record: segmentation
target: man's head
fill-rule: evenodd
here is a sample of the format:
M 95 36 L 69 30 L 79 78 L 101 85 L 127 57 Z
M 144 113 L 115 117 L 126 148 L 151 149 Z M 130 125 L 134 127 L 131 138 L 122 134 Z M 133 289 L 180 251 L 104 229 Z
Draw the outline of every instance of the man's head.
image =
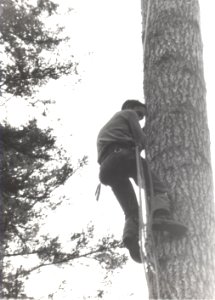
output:
M 123 104 L 121 110 L 130 109 L 134 110 L 137 114 L 140 120 L 145 116 L 147 111 L 146 106 L 146 105 L 137 100 L 126 100 Z

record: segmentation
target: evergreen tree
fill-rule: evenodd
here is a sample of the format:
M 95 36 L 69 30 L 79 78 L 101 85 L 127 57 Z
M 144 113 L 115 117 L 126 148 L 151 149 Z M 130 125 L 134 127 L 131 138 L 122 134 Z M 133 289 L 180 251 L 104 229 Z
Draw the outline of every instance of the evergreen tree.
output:
M 13 298 L 22 297 L 26 297 L 24 285 L 25 281 L 32 272 L 51 265 L 60 266 L 68 264 L 72 266 L 72 261 L 85 257 L 91 258 L 98 261 L 108 273 L 124 265 L 127 258 L 117 250 L 122 247 L 122 243 L 118 241 L 112 236 L 107 236 L 93 244 L 92 242 L 94 235 L 94 227 L 91 225 L 82 232 L 73 232 L 72 227 L 70 242 L 71 251 L 65 252 L 58 236 L 53 237 L 48 234 L 40 235 L 40 228 L 45 221 L 50 212 L 56 209 L 65 200 L 63 195 L 59 198 L 54 197 L 53 191 L 62 186 L 70 176 L 85 165 L 87 161 L 86 157 L 80 160 L 77 166 L 73 167 L 71 161 L 65 154 L 63 150 L 55 146 L 55 139 L 51 134 L 51 129 L 43 131 L 37 127 L 36 121 L 34 120 L 20 130 L 7 125 L 0 127 L 1 139 L 1 170 L 0 175 L 1 189 L 1 258 L 2 266 L 1 297 Z M 23 260 L 31 262 L 32 257 L 37 259 L 33 266 L 27 267 Z M 16 259 L 21 260 L 18 264 Z
M 4 59 L 0 62 L 1 73 L 0 82 L 2 93 L 9 93 L 18 96 L 30 96 L 37 87 L 45 83 L 50 79 L 57 79 L 61 76 L 70 73 L 75 70 L 76 63 L 74 63 L 72 55 L 65 61 L 59 60 L 59 56 L 57 52 L 57 47 L 61 43 L 67 41 L 69 37 L 65 37 L 63 33 L 63 27 L 58 25 L 53 21 L 51 29 L 45 24 L 45 20 L 52 17 L 57 11 L 58 5 L 51 1 L 47 0 L 43 0 L 37 1 L 37 5 L 33 6 L 30 0 L 21 1 L 9 0 L 2 0 L 0 5 L 1 11 L 0 41 L 1 43 L 1 54 Z
M 72 260 L 83 257 L 91 257 L 104 264 L 108 272 L 125 263 L 126 258 L 113 250 L 122 247 L 121 243 L 117 241 L 112 237 L 107 237 L 92 246 L 93 226 L 88 227 L 84 232 L 76 233 L 71 230 L 71 252 L 64 252 L 59 237 L 40 236 L 40 226 L 50 210 L 54 210 L 62 203 L 62 199 L 52 197 L 54 191 L 65 183 L 69 177 L 86 164 L 86 157 L 81 158 L 75 168 L 72 164 L 71 160 L 65 153 L 63 149 L 56 146 L 56 140 L 52 135 L 51 129 L 43 130 L 38 128 L 36 120 L 31 120 L 28 125 L 24 125 L 20 128 L 15 128 L 2 121 L 0 127 L 0 226 L 0 239 L 1 243 L 0 254 L 1 269 L 0 267 L 0 297 L 12 298 L 25 297 L 24 280 L 34 271 L 50 265 L 58 266 L 72 262 Z M 76 72 L 72 55 L 67 58 L 59 59 L 57 48 L 68 39 L 63 35 L 63 28 L 54 23 L 51 29 L 45 26 L 45 20 L 57 13 L 58 6 L 54 2 L 47 0 L 39 0 L 35 6 L 28 0 L 19 1 L 11 0 L 2 0 L 0 5 L 1 21 L 0 32 L 1 46 L 0 50 L 3 58 L 0 65 L 1 71 L 0 83 L 2 95 L 8 100 L 12 96 L 19 96 L 28 100 L 32 97 L 40 86 L 46 83 L 51 79 L 57 79 L 72 72 Z M 32 257 L 37 258 L 37 262 L 32 266 L 28 268 L 21 264 L 17 266 L 13 264 L 16 257 L 20 260 L 24 258 L 30 261 Z
M 38 240 L 37 234 L 41 223 L 46 215 L 49 208 L 53 210 L 60 204 L 62 200 L 58 199 L 54 201 L 50 198 L 52 191 L 64 183 L 75 171 L 69 159 L 64 154 L 62 149 L 58 149 L 55 145 L 55 140 L 51 135 L 50 130 L 43 131 L 38 128 L 35 119 L 22 129 L 16 129 L 9 126 L 1 126 L 1 171 L 0 175 L 1 189 L 1 238 L 2 256 L 4 257 L 2 287 L 2 296 L 16 297 L 11 292 L 14 288 L 14 283 L 16 283 L 16 294 L 17 292 L 17 286 L 22 287 L 21 283 L 17 284 L 20 274 L 25 274 L 26 270 L 14 270 L 15 274 L 11 273 L 7 274 L 10 265 L 9 260 L 5 258 L 20 255 L 38 254 L 44 262 L 54 255 L 60 254 L 60 245 L 56 239 L 52 239 L 46 236 L 42 240 Z M 85 156 L 79 163 L 78 168 L 82 167 L 86 162 Z M 7 290 L 8 286 L 11 289 Z

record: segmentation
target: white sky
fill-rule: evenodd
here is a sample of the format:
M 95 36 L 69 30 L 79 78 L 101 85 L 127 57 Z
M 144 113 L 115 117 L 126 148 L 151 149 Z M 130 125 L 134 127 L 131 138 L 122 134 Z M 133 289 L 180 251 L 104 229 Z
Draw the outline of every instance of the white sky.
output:
M 60 210 L 57 216 L 53 215 L 47 223 L 47 230 L 54 230 L 60 234 L 70 235 L 71 231 L 85 226 L 91 218 L 97 225 L 96 232 L 97 236 L 102 236 L 108 232 L 114 232 L 117 238 L 121 238 L 123 223 L 123 214 L 108 188 L 103 188 L 99 203 L 95 203 L 94 192 L 96 187 L 98 167 L 96 163 L 96 136 L 101 126 L 120 108 L 123 101 L 130 98 L 143 100 L 142 81 L 142 57 L 140 1 L 125 0 L 62 0 L 60 2 L 75 9 L 72 16 L 64 18 L 68 32 L 71 36 L 71 49 L 67 48 L 63 49 L 61 55 L 71 52 L 80 63 L 78 70 L 82 81 L 77 83 L 77 78 L 73 76 L 69 78 L 52 83 L 42 89 L 40 96 L 47 96 L 56 100 L 56 105 L 49 109 L 46 118 L 40 118 L 40 124 L 53 126 L 61 141 L 75 159 L 85 154 L 89 155 L 89 164 L 82 173 L 74 176 L 69 183 L 65 192 L 71 199 L 71 203 Z M 212 31 L 215 26 L 215 20 L 214 16 L 215 6 L 214 1 L 200 0 L 201 8 L 201 16 L 202 34 L 204 46 L 204 56 L 205 76 L 207 88 L 207 100 L 209 124 L 212 145 L 211 150 L 213 163 L 215 160 L 214 154 L 215 142 L 214 101 L 214 60 L 215 46 L 213 42 Z M 115 299 L 126 299 L 126 295 L 122 291 L 125 287 L 126 281 L 126 290 L 129 295 L 135 290 L 136 295 L 130 296 L 129 299 L 140 299 L 143 289 L 139 289 L 144 276 L 143 270 L 131 261 L 124 271 L 115 278 L 110 294 L 104 300 Z M 88 283 L 93 277 L 95 286 L 99 280 L 96 267 L 85 272 L 80 266 L 77 272 L 69 270 L 70 279 L 75 280 L 79 276 L 84 276 L 84 283 Z M 12 100 L 8 105 L 7 112 L 8 121 L 18 124 L 23 122 L 24 114 L 18 114 L 15 106 L 17 102 Z M 44 282 L 44 289 L 48 290 L 48 282 L 43 279 L 48 277 L 46 271 L 44 276 L 35 277 L 35 282 L 40 283 L 39 295 Z M 57 278 L 52 276 L 49 280 L 51 286 L 56 285 Z M 24 104 L 19 103 L 19 108 L 25 110 Z M 28 288 L 32 291 L 34 279 Z M 86 284 L 85 289 L 86 294 L 89 288 Z M 66 299 L 65 295 L 61 295 L 61 299 Z M 26 115 L 30 111 L 26 108 Z M 3 114 L 3 106 L 0 110 Z

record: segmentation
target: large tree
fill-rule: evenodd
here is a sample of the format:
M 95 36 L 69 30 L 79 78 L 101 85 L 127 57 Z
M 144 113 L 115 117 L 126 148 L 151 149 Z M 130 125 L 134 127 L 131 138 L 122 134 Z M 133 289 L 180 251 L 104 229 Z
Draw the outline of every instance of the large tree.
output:
M 214 299 L 215 271 L 214 243 L 215 231 L 212 174 L 210 155 L 210 146 L 206 104 L 206 92 L 203 72 L 202 49 L 202 43 L 200 29 L 199 4 L 197 0 L 184 1 L 180 0 L 142 0 L 143 16 L 144 68 L 144 92 L 148 110 L 147 129 L 148 143 L 146 151 L 152 169 L 169 187 L 173 216 L 188 226 L 188 233 L 186 237 L 179 241 L 160 235 L 155 236 L 156 248 L 151 250 L 157 253 L 158 272 L 148 272 L 150 298 L 157 298 L 156 275 L 159 282 L 159 293 L 161 299 Z

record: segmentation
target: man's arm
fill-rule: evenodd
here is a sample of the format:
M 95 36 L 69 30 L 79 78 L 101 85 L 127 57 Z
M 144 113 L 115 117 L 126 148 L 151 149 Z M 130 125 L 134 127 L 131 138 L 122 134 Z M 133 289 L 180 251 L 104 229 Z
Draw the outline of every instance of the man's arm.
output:
M 142 149 L 144 149 L 146 144 L 146 136 L 144 132 L 142 130 L 139 121 L 138 117 L 135 111 L 129 110 L 127 114 L 128 119 L 130 128 L 131 130 L 132 135 L 134 139 L 135 145 L 139 146 Z

